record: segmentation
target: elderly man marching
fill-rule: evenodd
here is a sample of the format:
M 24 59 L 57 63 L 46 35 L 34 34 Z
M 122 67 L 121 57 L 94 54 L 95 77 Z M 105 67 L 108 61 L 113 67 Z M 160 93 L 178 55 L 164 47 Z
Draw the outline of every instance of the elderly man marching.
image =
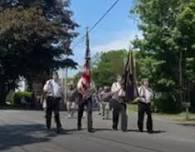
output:
M 50 129 L 51 127 L 51 122 L 52 112 L 54 112 L 54 116 L 56 124 L 57 129 L 57 133 L 60 133 L 61 127 L 62 127 L 60 119 L 60 112 L 59 114 L 60 106 L 60 102 L 63 96 L 63 90 L 59 81 L 58 73 L 56 71 L 53 75 L 53 78 L 47 81 L 44 86 L 43 90 L 46 95 L 46 123 L 47 129 Z
M 113 83 L 111 88 L 112 96 L 112 100 L 113 116 L 113 127 L 112 125 L 113 130 L 118 130 L 119 115 L 120 117 L 121 115 L 121 129 L 122 131 L 126 131 L 127 129 L 127 116 L 126 109 L 127 111 L 127 106 L 125 102 L 125 92 L 122 85 L 122 80 L 120 76 L 117 77 L 117 82 L 115 82 Z
M 138 127 L 140 132 L 143 132 L 143 125 L 145 112 L 147 115 L 147 122 L 146 124 L 148 133 L 152 133 L 153 131 L 152 113 L 151 106 L 151 101 L 153 97 L 153 92 L 151 88 L 149 88 L 149 83 L 147 79 L 146 79 L 142 81 L 144 82 L 143 83 L 138 89 L 139 95 L 138 112 Z
M 82 128 L 82 123 L 81 123 L 83 115 L 84 109 L 85 105 L 87 109 L 87 119 L 88 123 L 87 124 L 88 132 L 93 132 L 92 121 L 92 98 L 93 90 L 94 92 L 93 86 L 91 82 L 90 71 L 86 68 L 77 84 L 78 96 L 78 120 L 77 124 L 78 130 L 81 130 Z

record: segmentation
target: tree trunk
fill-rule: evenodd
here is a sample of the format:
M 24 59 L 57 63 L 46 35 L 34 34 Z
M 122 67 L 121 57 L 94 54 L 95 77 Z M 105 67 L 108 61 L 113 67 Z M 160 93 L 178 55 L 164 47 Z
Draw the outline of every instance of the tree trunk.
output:
M 5 105 L 6 103 L 6 97 L 9 91 L 7 89 L 5 84 L 1 83 L 0 88 L 0 105 Z

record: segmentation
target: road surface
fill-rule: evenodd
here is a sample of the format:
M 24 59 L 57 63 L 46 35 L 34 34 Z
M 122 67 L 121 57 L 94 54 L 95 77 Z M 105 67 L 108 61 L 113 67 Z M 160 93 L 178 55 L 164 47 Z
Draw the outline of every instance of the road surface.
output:
M 88 133 L 86 129 L 86 121 L 84 118 L 83 121 L 84 128 L 81 132 L 76 130 L 76 119 L 67 119 L 67 114 L 64 112 L 61 113 L 61 117 L 63 125 L 65 131 L 60 135 L 55 133 L 55 129 L 48 131 L 45 129 L 44 122 L 44 116 L 43 112 L 39 111 L 27 111 L 5 110 L 0 110 L 0 152 L 195 152 L 195 126 L 191 126 L 177 125 L 162 119 L 163 118 L 154 118 L 154 126 L 155 134 L 148 134 L 147 132 L 141 133 L 137 131 L 136 122 L 136 113 L 129 114 L 129 128 L 127 132 L 117 131 L 112 131 L 111 128 L 112 125 L 111 120 L 104 120 L 96 113 L 93 115 L 94 119 L 94 123 L 95 133 Z M 55 126 L 53 124 L 53 129 Z

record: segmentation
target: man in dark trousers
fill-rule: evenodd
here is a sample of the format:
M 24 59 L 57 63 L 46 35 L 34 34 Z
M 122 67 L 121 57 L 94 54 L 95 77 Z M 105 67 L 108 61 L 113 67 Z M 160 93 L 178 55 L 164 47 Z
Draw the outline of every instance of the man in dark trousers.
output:
M 47 129 L 50 129 L 51 127 L 51 123 L 52 111 L 54 112 L 54 116 L 56 124 L 57 129 L 57 133 L 60 133 L 61 127 L 62 127 L 61 124 L 59 111 L 60 109 L 60 102 L 63 96 L 63 90 L 60 84 L 58 74 L 56 71 L 53 75 L 53 78 L 47 81 L 44 86 L 43 90 L 46 95 L 46 123 Z
M 120 116 L 121 114 L 121 129 L 122 131 L 126 131 L 127 129 L 127 116 L 126 109 L 127 111 L 127 106 L 125 102 L 125 92 L 123 88 L 122 89 L 122 85 L 121 82 L 122 84 L 121 78 L 119 75 L 117 78 L 117 82 L 115 82 L 113 83 L 111 88 L 112 96 L 112 100 L 113 116 L 113 127 L 112 125 L 113 130 L 118 130 L 119 115 Z
M 147 115 L 147 124 L 146 122 L 147 127 L 147 131 L 150 133 L 154 132 L 153 131 L 152 113 L 151 106 L 151 101 L 153 97 L 153 93 L 151 88 L 149 88 L 149 83 L 147 79 L 143 80 L 142 84 L 138 89 L 139 94 L 138 111 L 138 128 L 140 132 L 143 132 L 143 125 L 145 112 Z
M 79 81 L 78 82 L 77 86 L 78 96 L 78 120 L 77 124 L 78 130 L 81 130 L 82 128 L 82 123 L 81 123 L 83 115 L 85 105 L 87 108 L 87 119 L 88 125 L 87 123 L 88 132 L 93 132 L 92 117 L 92 99 L 93 89 L 94 91 L 93 86 L 90 79 L 90 72 L 86 69 L 83 73 Z

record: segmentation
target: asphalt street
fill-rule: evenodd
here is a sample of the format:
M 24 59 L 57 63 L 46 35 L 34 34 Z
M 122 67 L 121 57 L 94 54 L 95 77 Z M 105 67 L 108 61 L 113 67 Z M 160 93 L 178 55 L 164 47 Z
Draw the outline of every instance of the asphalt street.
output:
M 181 124 L 175 124 L 161 118 L 154 117 L 154 134 L 148 134 L 147 132 L 139 133 L 136 126 L 137 117 L 135 113 L 130 113 L 128 121 L 128 132 L 117 131 L 113 131 L 111 128 L 112 124 L 111 120 L 104 120 L 96 113 L 93 114 L 94 121 L 94 125 L 95 133 L 88 133 L 86 129 L 86 119 L 83 119 L 83 131 L 77 131 L 76 126 L 76 116 L 72 119 L 67 119 L 67 112 L 61 112 L 61 118 L 64 130 L 60 135 L 55 132 L 55 125 L 53 122 L 53 129 L 50 131 L 46 131 L 44 123 L 44 113 L 41 111 L 28 111 L 6 110 L 0 110 L 0 152 L 195 152 L 195 126 L 185 126 Z

